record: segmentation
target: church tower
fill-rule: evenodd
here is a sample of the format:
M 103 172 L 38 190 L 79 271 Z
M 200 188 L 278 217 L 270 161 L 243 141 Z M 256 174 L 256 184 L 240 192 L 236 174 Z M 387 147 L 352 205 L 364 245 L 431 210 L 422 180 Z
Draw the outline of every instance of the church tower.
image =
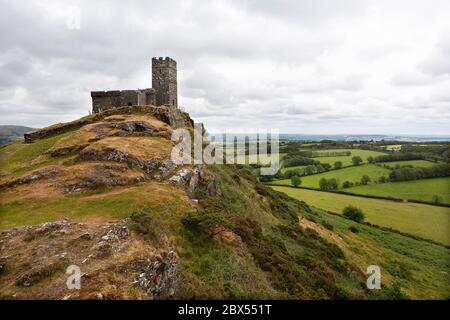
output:
M 157 106 L 162 105 L 171 105 L 176 107 L 178 106 L 177 95 L 177 66 L 176 61 L 168 57 L 164 58 L 152 58 L 152 87 L 155 91 L 155 101 Z

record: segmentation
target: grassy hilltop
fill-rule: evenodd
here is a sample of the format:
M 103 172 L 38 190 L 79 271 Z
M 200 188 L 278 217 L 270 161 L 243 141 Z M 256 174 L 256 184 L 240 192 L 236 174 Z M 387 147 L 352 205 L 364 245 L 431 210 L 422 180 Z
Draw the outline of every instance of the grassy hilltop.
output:
M 248 169 L 231 165 L 177 166 L 170 161 L 172 127 L 167 116 L 126 107 L 126 112 L 119 110 L 85 118 L 79 126 L 60 124 L 32 143 L 16 142 L 0 149 L 0 223 L 2 250 L 0 260 L 0 298 L 88 299 L 101 297 L 107 299 L 225 298 L 246 299 L 254 298 L 297 299 L 361 299 L 446 298 L 450 296 L 448 283 L 449 249 L 441 245 L 371 226 L 357 223 L 312 207 L 308 204 L 267 187 L 250 174 Z M 84 274 L 81 290 L 74 292 L 65 287 L 65 267 L 78 264 Z M 380 264 L 383 273 L 382 290 L 368 290 L 365 285 L 367 265 Z M 185 127 L 192 129 L 188 120 Z

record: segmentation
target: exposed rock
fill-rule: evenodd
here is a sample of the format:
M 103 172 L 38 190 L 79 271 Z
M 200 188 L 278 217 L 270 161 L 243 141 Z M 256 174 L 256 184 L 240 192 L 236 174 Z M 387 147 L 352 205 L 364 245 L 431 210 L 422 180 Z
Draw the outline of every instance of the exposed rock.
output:
M 126 163 L 132 167 L 137 167 L 149 173 L 153 170 L 158 166 L 159 162 L 158 160 L 149 160 L 147 161 L 113 148 L 106 148 L 98 150 L 89 147 L 82 150 L 76 160 L 77 161 L 91 160 L 98 161 L 109 161 L 122 162 Z
M 165 162 L 158 168 L 158 173 L 153 177 L 157 180 L 160 181 L 164 179 L 169 176 L 172 170 L 177 167 L 177 164 L 174 162 L 170 160 L 169 160 Z
M 207 187 L 207 191 L 209 196 L 215 196 L 217 192 L 216 180 L 214 177 L 209 183 Z
M 143 261 L 136 270 L 139 274 L 135 280 L 134 285 L 138 286 L 145 290 L 147 294 L 151 294 L 153 298 L 168 297 L 173 296 L 174 292 L 174 286 L 176 281 L 179 264 L 179 260 L 178 257 L 174 251 L 169 251 L 165 257 L 151 261 Z
M 0 184 L 0 189 L 8 188 L 12 188 L 17 186 L 19 185 L 26 184 L 39 180 L 44 179 L 48 179 L 53 178 L 58 175 L 61 171 L 60 167 L 54 166 L 49 166 L 42 169 L 36 170 L 28 174 L 13 180 Z
M 191 170 L 187 169 L 182 169 L 178 171 L 176 175 L 172 176 L 169 180 L 172 184 L 182 186 L 186 185 L 190 180 L 193 174 L 193 173 Z
M 26 235 L 25 235 L 27 239 L 31 240 L 37 237 L 53 234 L 51 235 L 55 236 L 63 234 L 67 234 L 68 231 L 64 231 L 61 233 L 55 233 L 55 231 L 61 231 L 61 229 L 65 229 L 69 227 L 70 227 L 70 223 L 66 220 L 58 220 L 60 221 L 51 222 L 47 222 L 33 227 L 29 227 L 26 232 Z
M 103 300 L 103 295 L 102 294 L 98 292 L 97 294 L 96 292 L 94 296 L 95 300 Z
M 74 172 L 70 179 L 66 180 L 62 183 L 59 183 L 59 187 L 63 189 L 64 193 L 69 194 L 89 191 L 104 187 L 123 186 L 137 183 L 145 180 L 146 178 L 145 174 L 136 171 L 132 171 L 124 164 L 106 163 L 101 163 L 97 164 L 91 164 L 87 165 L 77 172 Z
M 60 261 L 53 261 L 46 264 L 37 266 L 31 269 L 31 270 L 20 276 L 15 280 L 15 285 L 21 287 L 29 287 L 50 276 L 57 271 L 61 269 L 63 265 Z
M 95 234 L 94 232 L 88 232 L 90 231 L 83 233 L 80 237 L 81 239 L 88 240 L 92 240 L 94 238 Z
M 193 192 L 197 187 L 199 184 L 201 180 L 201 170 L 199 166 L 196 166 L 194 169 L 192 176 L 190 179 L 188 189 L 189 192 Z
M 129 135 L 135 133 L 141 133 L 152 134 L 156 132 L 156 128 L 142 121 L 126 121 L 124 122 L 114 123 L 110 125 L 111 127 L 121 129 L 123 132 L 119 135 Z

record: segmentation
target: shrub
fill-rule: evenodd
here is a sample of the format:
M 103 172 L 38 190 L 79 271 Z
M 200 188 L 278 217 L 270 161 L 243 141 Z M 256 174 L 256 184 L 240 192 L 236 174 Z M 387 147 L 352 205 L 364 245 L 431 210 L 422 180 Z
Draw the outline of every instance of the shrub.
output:
M 336 161 L 334 164 L 334 169 L 338 169 L 342 168 L 343 165 L 341 161 Z
M 143 236 L 146 239 L 159 242 L 161 240 L 161 236 L 167 231 L 163 223 L 157 218 L 151 215 L 150 214 L 149 209 L 145 208 L 133 212 L 130 216 L 130 221 L 129 228 L 137 233 L 136 234 Z
M 293 176 L 291 179 L 291 182 L 294 187 L 299 187 L 301 183 L 301 179 L 297 176 Z
M 388 179 L 384 176 L 382 176 L 378 178 L 378 182 L 381 183 L 387 183 L 388 181 Z
M 354 226 L 350 226 L 349 229 L 352 233 L 359 233 L 359 229 L 358 228 Z
M 327 229 L 331 231 L 333 231 L 334 228 L 333 225 L 325 221 L 322 221 L 322 225 Z
M 319 186 L 321 190 L 327 190 L 328 188 L 328 180 L 325 178 L 321 178 L 319 181 Z
M 363 161 L 361 157 L 359 156 L 353 156 L 352 159 L 352 163 L 355 167 L 356 166 L 360 165 Z
M 360 181 L 362 185 L 366 185 L 371 181 L 370 177 L 366 174 L 362 176 Z
M 183 225 L 197 232 L 210 236 L 214 236 L 214 231 L 217 226 L 231 227 L 231 225 L 221 214 L 213 212 L 206 210 L 200 210 L 202 211 L 190 212 L 182 217 L 181 221 Z
M 343 216 L 356 222 L 360 223 L 364 221 L 364 215 L 361 209 L 358 208 L 350 205 L 348 206 L 346 206 L 343 210 Z
M 343 184 L 343 188 L 349 188 L 353 186 L 353 183 L 349 181 L 345 181 Z

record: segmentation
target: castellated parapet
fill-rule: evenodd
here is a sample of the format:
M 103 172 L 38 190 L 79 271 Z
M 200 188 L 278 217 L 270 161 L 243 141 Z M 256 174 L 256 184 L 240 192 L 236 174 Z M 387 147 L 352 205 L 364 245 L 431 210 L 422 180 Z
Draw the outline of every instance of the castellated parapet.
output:
M 152 88 L 132 90 L 95 91 L 91 92 L 92 102 L 92 113 L 98 113 L 113 108 L 129 106 L 156 105 L 154 106 L 168 105 L 178 108 L 177 87 L 177 65 L 176 61 L 168 57 L 164 58 L 152 58 Z

